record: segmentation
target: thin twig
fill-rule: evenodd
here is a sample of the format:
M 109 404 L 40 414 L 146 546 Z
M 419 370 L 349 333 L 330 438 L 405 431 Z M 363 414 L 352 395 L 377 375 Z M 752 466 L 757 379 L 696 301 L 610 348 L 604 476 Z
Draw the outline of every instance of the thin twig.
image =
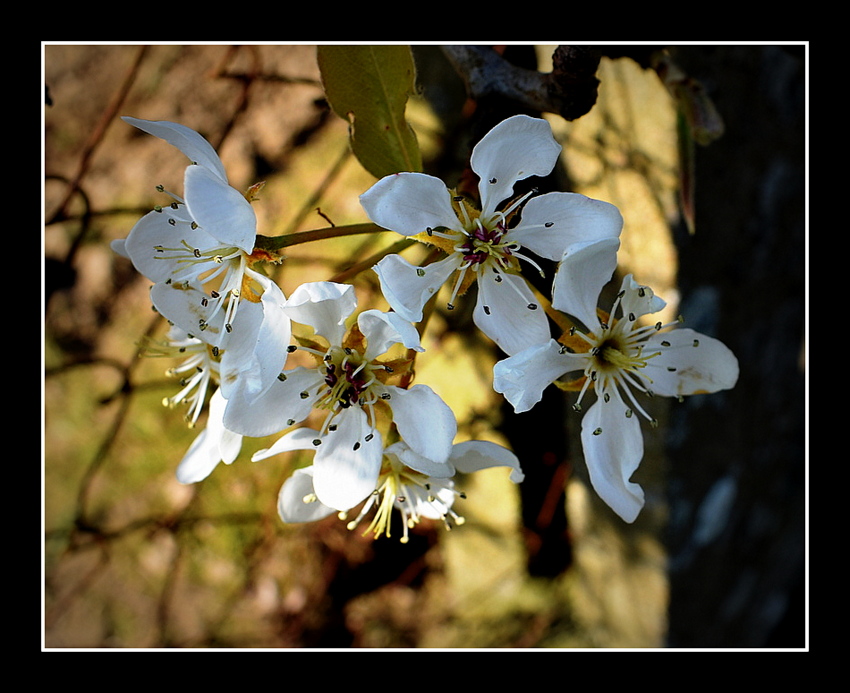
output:
M 100 120 L 91 134 L 83 150 L 76 173 L 69 181 L 65 197 L 53 217 L 48 223 L 52 223 L 59 219 L 65 218 L 70 201 L 79 188 L 82 179 L 86 174 L 95 151 L 104 138 L 107 129 L 126 99 L 139 71 L 142 62 L 147 52 L 148 46 L 141 46 L 134 60 L 129 69 L 121 86 L 104 112 Z

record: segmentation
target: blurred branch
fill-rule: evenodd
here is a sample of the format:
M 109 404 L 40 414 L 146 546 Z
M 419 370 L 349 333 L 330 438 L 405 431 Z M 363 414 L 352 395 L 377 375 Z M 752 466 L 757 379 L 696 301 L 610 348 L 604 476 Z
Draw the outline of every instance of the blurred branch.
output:
M 147 52 L 147 46 L 141 46 L 135 59 L 129 69 L 121 86 L 105 110 L 100 120 L 92 132 L 84 148 L 76 173 L 70 181 L 65 195 L 55 214 L 54 219 L 48 220 L 47 224 L 51 223 L 56 219 L 63 219 L 66 215 L 68 206 L 72 197 L 79 189 L 80 182 L 88 170 L 89 165 L 94 152 L 101 142 L 109 125 L 124 102 L 136 78 L 140 66 Z
M 247 46 L 251 61 L 251 70 L 240 79 L 241 86 L 231 117 L 226 121 L 224 129 L 217 141 L 213 142 L 213 146 L 217 151 L 221 148 L 225 140 L 232 130 L 241 114 L 246 111 L 250 102 L 250 94 L 256 75 L 262 72 L 260 56 L 255 47 Z M 212 74 L 213 77 L 220 76 L 226 63 L 230 61 L 240 47 L 230 45 L 221 64 Z

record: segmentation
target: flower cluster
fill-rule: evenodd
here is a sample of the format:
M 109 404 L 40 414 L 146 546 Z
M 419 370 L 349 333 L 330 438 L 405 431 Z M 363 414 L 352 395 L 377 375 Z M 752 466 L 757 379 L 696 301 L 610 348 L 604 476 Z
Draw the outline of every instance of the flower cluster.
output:
M 733 387 L 737 378 L 737 361 L 722 343 L 687 329 L 671 330 L 669 325 L 643 326 L 639 319 L 664 306 L 651 290 L 626 277 L 613 308 L 607 314 L 597 310 L 598 295 L 616 268 L 622 217 L 615 206 L 574 193 L 514 194 L 518 181 L 552 172 L 561 150 L 545 120 L 518 115 L 501 122 L 474 147 L 469 165 L 479 179 L 476 199 L 458 194 L 437 178 L 406 171 L 382 178 L 359 198 L 376 231 L 392 231 L 433 247 L 432 261 L 418 267 L 397 254 L 388 254 L 373 266 L 390 310 L 359 310 L 355 286 L 329 281 L 300 283 L 287 297 L 264 268 L 280 258 L 259 240 L 253 204 L 259 184 L 242 193 L 230 186 L 219 155 L 199 133 L 175 123 L 124 118 L 128 123 L 175 146 L 188 157 L 183 194 L 145 215 L 114 248 L 151 281 L 151 303 L 171 323 L 166 343 L 149 347 L 149 353 L 182 355 L 183 363 L 169 372 L 182 378 L 179 392 L 165 401 L 171 407 L 185 402 L 190 425 L 207 409 L 207 422 L 177 467 L 178 481 L 191 484 L 206 478 L 220 462 L 231 465 L 240 453 L 244 437 L 280 436 L 269 448 L 252 455 L 255 461 L 294 451 L 313 451 L 312 465 L 295 470 L 280 490 L 278 508 L 283 522 L 309 522 L 337 513 L 353 528 L 369 522 L 365 533 L 390 537 L 393 515 L 401 515 L 401 541 L 422 518 L 442 519 L 448 528 L 463 522 L 453 504 L 460 494 L 454 476 L 494 466 L 508 467 L 512 482 L 522 482 L 521 462 L 507 448 L 485 441 L 455 442 L 459 427 L 451 409 L 428 384 L 414 383 L 414 359 L 424 351 L 421 338 L 427 306 L 446 288 L 448 310 L 476 283 L 475 325 L 507 355 L 495 365 L 493 386 L 519 411 L 531 409 L 549 384 L 579 392 L 576 410 L 581 411 L 591 388 L 597 398 L 582 419 L 582 437 L 591 480 L 599 495 L 629 523 L 643 505 L 642 490 L 629 480 L 643 454 L 638 418 L 650 418 L 638 401 L 638 394 L 682 395 Z M 532 289 L 523 273 L 541 272 L 542 259 L 556 263 L 551 300 Z M 551 317 L 559 312 L 575 326 L 554 336 Z

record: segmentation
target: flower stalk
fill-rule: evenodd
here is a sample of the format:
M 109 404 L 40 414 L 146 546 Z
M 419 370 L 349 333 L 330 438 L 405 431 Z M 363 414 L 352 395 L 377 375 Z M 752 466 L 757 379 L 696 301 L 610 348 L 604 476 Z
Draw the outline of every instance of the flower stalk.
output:
M 305 243 L 347 236 L 373 233 L 386 232 L 386 230 L 373 223 L 362 223 L 350 225 L 326 227 L 276 236 L 265 236 L 258 234 L 255 241 L 255 249 L 271 252 L 279 251 L 284 248 Z

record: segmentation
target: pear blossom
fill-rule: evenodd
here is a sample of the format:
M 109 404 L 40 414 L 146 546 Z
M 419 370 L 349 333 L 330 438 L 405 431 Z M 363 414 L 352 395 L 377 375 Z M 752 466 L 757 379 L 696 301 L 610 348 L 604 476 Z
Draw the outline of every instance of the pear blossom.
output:
M 532 176 L 547 176 L 554 168 L 561 150 L 546 120 L 518 114 L 498 124 L 474 146 L 469 165 L 478 176 L 479 209 L 463 196 L 456 196 L 439 179 L 423 173 L 405 172 L 385 176 L 359 198 L 370 220 L 385 228 L 435 246 L 446 252 L 446 257 L 421 268 L 394 254 L 388 255 L 374 266 L 384 295 L 392 309 L 413 323 L 422 320 L 423 307 L 444 283 L 451 281 L 449 309 L 474 281 L 478 282 L 478 296 L 472 319 L 508 355 L 551 338 L 548 320 L 521 272 L 523 263 L 542 273 L 541 268 L 527 250 L 543 258 L 559 261 L 568 247 L 577 242 L 619 237 L 623 219 L 615 206 L 574 193 L 554 192 L 532 197 L 533 191 L 510 201 L 516 182 Z
M 735 356 L 721 341 L 687 328 L 678 327 L 679 321 L 644 325 L 639 319 L 662 310 L 667 304 L 648 287 L 637 283 L 631 274 L 624 277 L 619 293 L 608 315 L 600 317 L 596 307 L 600 291 L 616 267 L 616 243 L 602 241 L 578 247 L 564 259 L 553 286 L 553 307 L 575 318 L 584 328 L 570 330 L 559 338 L 532 347 L 498 362 L 494 368 L 494 389 L 503 394 L 517 412 L 529 411 L 540 399 L 544 388 L 555 382 L 561 389 L 579 391 L 574 410 L 583 411 L 589 390 L 595 391 L 596 399 L 582 416 L 581 440 L 591 483 L 601 498 L 626 522 L 633 522 L 645 503 L 643 489 L 631 479 L 643 456 L 643 441 L 639 421 L 641 417 L 657 425 L 641 404 L 639 395 L 679 397 L 701 393 L 712 393 L 734 387 L 740 370 Z M 560 379 L 568 373 L 578 373 L 577 379 L 565 382 Z
M 232 325 L 239 305 L 245 301 L 258 302 L 267 284 L 252 266 L 256 261 L 273 259 L 264 254 L 254 256 L 257 221 L 249 199 L 258 186 L 254 186 L 248 197 L 229 185 L 223 164 L 211 144 L 197 132 L 178 123 L 123 117 L 124 121 L 175 146 L 193 162 L 184 171 L 184 197 L 168 193 L 174 199 L 170 205 L 157 207 L 137 222 L 126 238 L 112 242 L 112 249 L 131 260 L 136 269 L 152 281 L 204 288 L 204 304 L 212 307 L 212 314 L 223 311 L 225 325 Z
M 349 512 L 359 504 L 364 503 L 356 516 L 347 522 L 348 529 L 353 530 L 374 510 L 374 514 L 364 534 L 372 533 L 375 538 L 392 536 L 392 519 L 394 510 L 401 514 L 402 527 L 401 543 L 407 543 L 410 530 L 424 518 L 443 521 L 447 529 L 464 523 L 464 518 L 453 509 L 454 500 L 464 495 L 456 488 L 453 478 L 457 472 L 469 473 L 490 467 L 505 466 L 511 470 L 510 479 L 519 484 L 524 478 L 518 459 L 510 450 L 489 441 L 468 441 L 453 445 L 447 459 L 439 463 L 419 455 L 401 440 L 384 449 L 381 465 L 376 471 L 371 488 L 363 487 L 366 493 L 345 508 L 328 504 L 325 490 L 328 484 L 340 484 L 346 482 L 328 474 L 318 463 L 296 470 L 281 488 L 278 499 L 278 512 L 283 522 L 296 523 L 316 521 L 336 513 L 341 519 L 348 520 Z M 290 432 L 270 449 L 258 451 L 252 458 L 255 462 L 286 451 L 311 449 L 311 431 L 301 428 Z
M 243 435 L 260 437 L 280 432 L 304 421 L 316 410 L 323 422 L 310 441 L 317 448 L 315 464 L 346 483 L 335 483 L 326 492 L 325 502 L 335 507 L 348 507 L 373 489 L 382 458 L 383 436 L 379 426 L 379 417 L 387 418 L 410 448 L 426 458 L 440 461 L 448 456 L 457 428 L 454 413 L 429 386 L 418 384 L 408 388 L 391 384 L 392 379 L 403 374 L 409 363 L 406 357 L 392 359 L 387 352 L 396 345 L 422 352 L 418 333 L 414 327 L 395 313 L 370 310 L 360 312 L 350 329 L 346 323 L 355 311 L 357 300 L 352 286 L 330 282 L 314 282 L 300 285 L 286 301 L 285 310 L 292 321 L 313 328 L 314 334 L 288 349 L 305 353 L 315 365 L 290 367 L 282 371 L 272 385 L 253 400 L 246 400 L 239 388 L 229 395 L 224 421 L 227 428 Z

